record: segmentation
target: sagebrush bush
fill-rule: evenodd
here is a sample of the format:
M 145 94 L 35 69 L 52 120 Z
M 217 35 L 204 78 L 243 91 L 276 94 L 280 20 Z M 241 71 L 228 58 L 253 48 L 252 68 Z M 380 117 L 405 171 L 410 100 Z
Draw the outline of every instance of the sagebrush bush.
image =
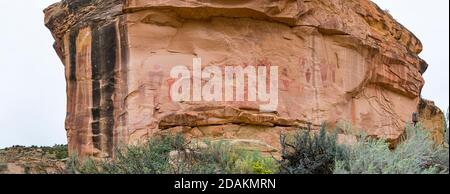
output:
M 74 157 L 68 163 L 67 167 L 69 173 L 94 174 L 222 174 L 269 174 L 278 172 L 278 164 L 271 158 L 263 157 L 259 153 L 236 149 L 223 142 L 215 143 L 214 144 L 208 143 L 208 147 L 203 149 L 197 149 L 187 148 L 188 144 L 182 136 L 158 138 L 151 139 L 148 143 L 141 146 L 131 146 L 117 151 L 114 160 L 97 161 L 90 159 L 79 161 Z
M 406 132 L 406 139 L 398 145 L 395 150 L 390 150 L 387 141 L 380 139 L 368 139 L 363 135 L 357 144 L 351 147 L 349 154 L 346 160 L 337 160 L 334 172 L 338 174 L 420 174 L 443 173 L 448 173 L 448 148 L 445 148 L 441 145 L 437 145 L 430 139 L 429 132 L 419 126 L 415 127 L 407 127 Z
M 237 154 L 238 157 L 236 159 L 230 167 L 228 171 L 225 171 L 225 173 L 230 174 L 271 174 L 278 173 L 279 171 L 279 167 L 276 161 L 272 158 L 267 157 L 263 157 L 260 153 L 256 152 L 255 152 L 244 151 Z
M 168 137 L 163 137 L 165 138 L 152 139 L 142 146 L 133 146 L 131 145 L 123 149 L 120 149 L 115 152 L 115 160 L 104 160 L 98 161 L 88 158 L 81 161 L 75 157 L 69 162 L 68 166 L 72 173 L 91 174 L 160 174 L 169 173 L 169 152 L 175 149 L 180 143 L 178 138 Z
M 260 152 L 247 151 L 235 148 L 224 142 L 214 143 L 207 142 L 207 146 L 202 148 L 191 148 L 182 136 L 154 138 L 141 146 L 129 146 L 116 152 L 114 160 L 96 160 L 88 159 L 80 161 L 74 157 L 66 164 L 68 173 L 97 174 L 271 174 L 275 173 L 290 174 L 328 174 L 332 173 L 341 174 L 414 174 L 449 173 L 449 153 L 448 146 L 437 145 L 430 139 L 428 130 L 419 127 L 407 127 L 406 139 L 399 144 L 395 150 L 391 150 L 388 143 L 382 139 L 375 139 L 360 135 L 360 140 L 354 145 L 350 146 L 338 145 L 335 134 L 327 134 L 323 126 L 318 134 L 312 134 L 308 131 L 300 131 L 289 140 L 283 134 L 280 138 L 282 149 L 282 157 L 279 162 L 270 157 L 262 156 Z
M 253 174 L 273 174 L 279 171 L 279 167 L 278 166 L 273 159 L 265 158 L 264 159 L 255 161 L 251 164 L 253 164 L 252 168 L 253 170 Z
M 336 159 L 340 160 L 346 157 L 346 148 L 337 144 L 336 138 L 336 134 L 327 134 L 325 130 L 325 126 L 322 126 L 318 134 L 311 135 L 309 131 L 300 131 L 299 133 L 295 134 L 292 141 L 288 141 L 284 135 L 281 136 L 282 156 L 282 160 L 280 161 L 281 167 L 281 173 L 288 174 L 329 174 L 333 173 Z

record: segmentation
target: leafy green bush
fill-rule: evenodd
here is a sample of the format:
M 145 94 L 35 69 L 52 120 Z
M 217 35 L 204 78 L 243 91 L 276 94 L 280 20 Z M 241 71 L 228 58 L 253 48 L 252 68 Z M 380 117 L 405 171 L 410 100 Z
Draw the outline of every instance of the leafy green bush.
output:
M 301 131 L 295 135 L 291 143 L 286 140 L 286 136 L 282 135 L 281 137 L 282 153 L 282 160 L 280 161 L 281 167 L 281 173 L 286 174 L 329 174 L 333 173 L 336 159 L 340 160 L 346 157 L 346 151 L 345 147 L 338 145 L 336 139 L 336 135 L 328 135 L 325 130 L 325 126 L 322 126 L 319 134 L 312 135 L 307 131 Z
M 120 149 L 116 151 L 114 160 L 104 160 L 96 161 L 89 158 L 79 162 L 77 158 L 74 158 L 68 163 L 72 173 L 91 174 L 161 174 L 170 173 L 169 169 L 169 152 L 177 148 L 181 143 L 179 138 L 165 137 L 164 138 L 152 139 L 149 142 L 142 146 L 129 146 L 123 149 Z
M 419 127 L 408 127 L 405 140 L 399 144 L 395 150 L 389 150 L 389 144 L 384 140 L 370 139 L 363 135 L 355 145 L 348 147 L 336 144 L 336 135 L 326 133 L 325 126 L 321 128 L 320 133 L 312 135 L 306 131 L 301 131 L 288 140 L 286 136 L 281 135 L 282 153 L 282 158 L 280 162 L 272 158 L 263 156 L 259 153 L 237 149 L 224 142 L 214 143 L 209 143 L 203 148 L 191 148 L 182 136 L 158 138 L 154 138 L 142 146 L 129 146 L 116 152 L 114 160 L 99 160 L 87 159 L 81 162 L 74 157 L 66 164 L 68 173 L 97 174 L 271 174 L 275 173 L 292 174 L 327 174 L 331 173 L 342 174 L 414 174 L 449 173 L 449 153 L 448 146 L 436 145 L 429 137 L 428 131 Z
M 271 174 L 278 173 L 279 171 L 279 166 L 276 161 L 272 158 L 261 156 L 261 154 L 256 152 L 255 152 L 244 151 L 239 153 L 240 157 L 234 162 L 234 165 L 232 165 L 229 171 L 224 172 L 224 173 L 233 174 Z
M 380 140 L 372 139 L 366 140 L 365 136 L 362 137 L 359 142 L 350 149 L 349 155 L 347 160 L 338 160 L 336 163 L 336 167 L 334 173 L 341 174 L 420 174 L 443 173 L 448 173 L 448 149 L 436 144 L 430 139 L 428 131 L 418 126 L 416 127 L 406 127 L 407 137 L 403 142 L 399 144 L 395 150 L 390 150 L 387 142 L 381 138 Z
M 274 174 L 274 173 L 279 171 L 279 167 L 278 166 L 273 159 L 264 158 L 266 159 L 259 160 L 255 162 L 253 162 L 253 173 L 256 174 Z
M 217 173 L 226 174 L 270 174 L 277 173 L 279 169 L 278 163 L 272 158 L 266 157 L 261 155 L 261 153 L 254 151 L 249 151 L 233 148 L 235 147 L 231 146 L 224 142 L 219 142 L 213 144 L 209 143 L 208 149 L 204 151 L 204 157 L 212 159 L 209 161 L 205 161 L 204 166 L 211 163 L 215 164 Z
M 142 146 L 130 146 L 124 149 L 116 151 L 115 160 L 103 160 L 97 161 L 90 159 L 79 161 L 74 156 L 68 163 L 67 168 L 69 173 L 94 174 L 215 174 L 222 173 L 231 174 L 235 173 L 240 174 L 265 174 L 278 172 L 278 166 L 274 159 L 262 157 L 259 153 L 240 150 L 236 149 L 222 142 L 213 144 L 209 143 L 208 147 L 203 149 L 195 148 L 196 149 L 188 148 L 188 144 L 182 136 L 173 137 L 155 138 Z

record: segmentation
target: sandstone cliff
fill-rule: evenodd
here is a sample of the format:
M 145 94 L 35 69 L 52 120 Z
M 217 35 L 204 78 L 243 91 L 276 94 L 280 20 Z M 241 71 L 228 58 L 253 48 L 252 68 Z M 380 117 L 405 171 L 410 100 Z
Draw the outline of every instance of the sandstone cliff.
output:
M 92 155 L 98 157 L 109 157 L 118 145 L 137 143 L 153 135 L 168 132 L 182 132 L 189 138 L 205 138 L 233 140 L 262 151 L 273 152 L 279 148 L 279 134 L 310 126 L 314 129 L 324 122 L 332 127 L 339 122 L 349 122 L 357 129 L 362 129 L 370 135 L 386 138 L 394 142 L 404 133 L 405 126 L 410 123 L 412 115 L 417 110 L 424 81 L 422 75 L 427 70 L 427 63 L 417 56 L 422 50 L 422 44 L 413 34 L 369 0 L 195 0 L 112 0 L 108 1 L 86 0 L 64 0 L 45 9 L 45 24 L 51 31 L 56 41 L 55 48 L 65 66 L 66 71 L 68 103 L 66 125 L 69 149 L 81 155 Z M 202 57 L 202 66 L 266 66 L 277 65 L 279 69 L 279 100 L 276 112 L 258 112 L 258 102 L 173 102 L 169 96 L 171 84 L 175 82 L 169 75 L 171 67 L 182 64 L 191 65 L 194 57 Z
M 443 130 L 445 127 L 446 122 L 444 113 L 431 101 L 423 99 L 421 99 L 419 104 L 418 107 L 418 120 L 421 125 L 425 128 L 429 130 L 433 140 L 438 143 L 444 143 L 444 135 L 445 131 Z

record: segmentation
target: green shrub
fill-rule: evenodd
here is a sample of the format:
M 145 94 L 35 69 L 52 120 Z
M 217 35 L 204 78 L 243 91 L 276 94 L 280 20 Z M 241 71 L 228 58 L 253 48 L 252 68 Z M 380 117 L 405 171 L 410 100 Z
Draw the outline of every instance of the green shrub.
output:
M 330 135 L 326 133 L 325 126 L 322 126 L 319 134 L 312 135 L 307 131 L 301 131 L 295 135 L 291 144 L 286 140 L 286 136 L 282 135 L 281 137 L 282 153 L 282 160 L 280 161 L 281 167 L 281 173 L 286 174 L 331 174 L 334 169 L 336 158 L 341 159 L 346 157 L 346 151 L 344 147 L 337 144 L 336 139 L 336 135 Z
M 67 145 L 56 145 L 51 148 L 52 151 L 50 152 L 54 153 L 56 158 L 59 159 L 63 159 L 68 158 L 68 149 Z
M 143 146 L 129 146 L 123 149 L 120 149 L 115 152 L 115 160 L 109 160 L 106 159 L 98 161 L 89 158 L 82 161 L 78 160 L 78 158 L 74 157 L 69 161 L 68 165 L 69 172 L 73 173 L 90 174 L 161 174 L 168 173 L 169 152 L 177 146 L 176 140 L 171 137 L 166 137 L 164 138 L 151 140 Z
M 259 153 L 246 151 L 235 149 L 227 144 L 222 142 L 213 144 L 209 143 L 208 148 L 204 149 L 189 149 L 185 140 L 182 136 L 173 137 L 155 138 L 142 146 L 130 146 L 116 152 L 115 160 L 103 160 L 97 161 L 90 159 L 79 161 L 74 156 L 68 163 L 67 168 L 69 173 L 93 174 L 222 174 L 265 174 L 278 172 L 278 166 L 275 160 L 261 156 Z
M 273 159 L 265 159 L 254 162 L 253 163 L 253 173 L 256 174 L 273 174 L 278 171 L 279 168 Z
M 366 140 L 365 136 L 362 137 L 357 144 L 350 149 L 349 155 L 347 160 L 338 160 L 336 163 L 336 167 L 334 173 L 339 174 L 420 174 L 443 173 L 448 173 L 448 147 L 447 149 L 440 145 L 437 145 L 430 139 L 428 131 L 418 126 L 416 127 L 406 127 L 407 138 L 397 146 L 396 150 L 390 150 L 387 142 L 382 139 L 377 140 L 373 139 Z
M 41 149 L 44 153 L 53 155 L 52 156 L 52 158 L 59 159 L 63 159 L 68 158 L 68 146 L 66 145 L 61 145 L 57 144 L 51 147 L 49 146 L 42 146 L 40 147 L 36 146 L 32 146 L 29 148 L 34 149 Z
M 191 159 L 177 164 L 176 166 L 180 166 L 190 170 L 182 172 L 181 173 L 196 173 L 208 174 L 212 173 L 221 174 L 272 174 L 279 171 L 279 167 L 275 160 L 272 158 L 262 156 L 261 153 L 254 151 L 249 151 L 238 149 L 224 142 L 220 142 L 216 143 L 208 143 L 208 148 L 203 150 L 198 150 L 194 151 L 195 154 L 190 154 Z
M 228 171 L 223 172 L 229 174 L 273 174 L 279 172 L 279 166 L 275 159 L 267 157 L 262 156 L 259 152 L 243 151 L 238 151 L 237 157 L 235 161 L 229 162 L 231 165 Z
M 129 146 L 116 152 L 114 160 L 99 160 L 87 159 L 79 162 L 74 155 L 67 163 L 67 172 L 71 173 L 94 174 L 271 174 L 275 173 L 292 174 L 327 174 L 331 173 L 342 174 L 414 174 L 449 173 L 449 148 L 442 145 L 436 145 L 429 137 L 428 131 L 419 127 L 408 127 L 405 140 L 399 144 L 395 150 L 389 150 L 389 144 L 384 140 L 370 139 L 363 135 L 355 145 L 348 147 L 336 144 L 336 135 L 325 133 L 325 127 L 321 128 L 320 133 L 312 135 L 306 131 L 301 131 L 288 140 L 285 135 L 281 135 L 282 151 L 282 161 L 277 161 L 273 158 L 262 156 L 261 153 L 237 149 L 224 142 L 214 143 L 207 143 L 206 148 L 189 148 L 188 144 L 182 136 L 158 138 L 154 138 L 142 146 Z

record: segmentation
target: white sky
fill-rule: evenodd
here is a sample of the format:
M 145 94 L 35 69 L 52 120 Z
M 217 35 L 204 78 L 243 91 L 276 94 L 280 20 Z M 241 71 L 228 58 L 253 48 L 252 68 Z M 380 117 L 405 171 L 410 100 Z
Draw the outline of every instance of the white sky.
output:
M 0 1 L 0 7 L 4 8 L 0 13 L 2 20 L 0 35 L 0 148 L 13 145 L 49 145 L 66 143 L 66 136 L 64 128 L 64 121 L 66 112 L 66 93 L 63 66 L 52 48 L 53 40 L 49 32 L 43 24 L 43 9 L 58 0 L 15 0 L 13 1 Z M 430 67 L 425 75 L 426 83 L 423 93 L 424 97 L 436 101 L 437 105 L 446 111 L 449 104 L 449 5 L 449 0 L 430 0 L 426 1 L 420 0 L 373 0 L 384 9 L 388 9 L 395 18 L 417 35 L 424 45 L 424 50 L 421 56 L 429 63 Z

